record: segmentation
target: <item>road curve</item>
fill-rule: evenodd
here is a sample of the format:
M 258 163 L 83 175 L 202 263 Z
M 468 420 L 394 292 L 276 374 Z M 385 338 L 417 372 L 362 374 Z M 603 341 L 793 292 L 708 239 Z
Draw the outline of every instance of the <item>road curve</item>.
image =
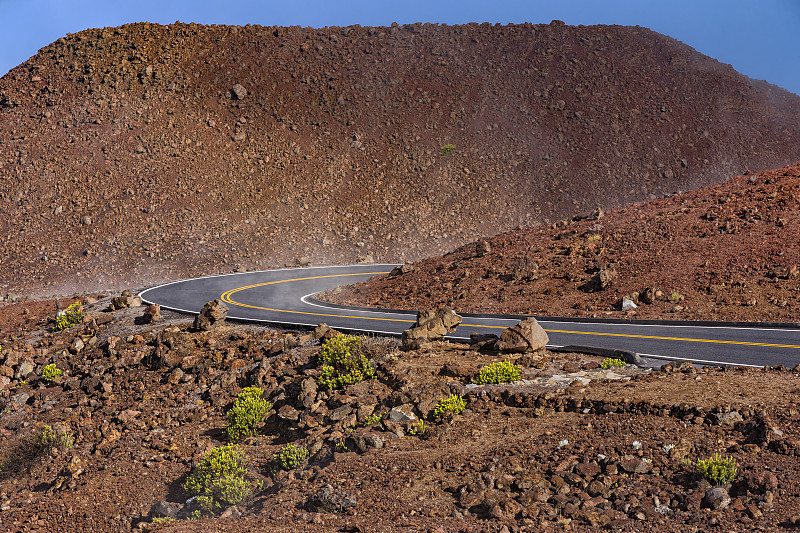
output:
M 144 301 L 176 311 L 195 314 L 210 300 L 221 299 L 230 307 L 228 318 L 243 321 L 295 326 L 314 326 L 323 322 L 337 329 L 398 335 L 415 321 L 415 313 L 334 306 L 313 299 L 314 294 L 343 285 L 365 280 L 372 276 L 387 273 L 396 265 L 390 264 L 296 268 L 217 275 L 170 282 L 144 290 L 140 294 Z M 697 363 L 757 366 L 778 365 L 793 367 L 800 362 L 800 327 L 767 324 L 697 325 L 691 322 L 647 323 L 626 320 L 618 321 L 545 317 L 535 317 L 548 333 L 552 346 L 581 345 L 632 351 L 641 355 L 648 363 L 657 364 L 666 360 L 690 360 Z M 477 315 L 467 314 L 459 327 L 450 337 L 454 339 L 466 339 L 473 333 L 498 333 L 521 320 L 521 316 Z

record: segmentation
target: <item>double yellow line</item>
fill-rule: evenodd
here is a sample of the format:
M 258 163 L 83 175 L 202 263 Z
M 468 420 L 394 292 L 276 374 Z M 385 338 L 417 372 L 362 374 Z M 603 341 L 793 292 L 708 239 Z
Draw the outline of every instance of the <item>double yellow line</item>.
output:
M 285 310 L 245 304 L 234 300 L 231 296 L 242 291 L 272 285 L 294 282 L 328 278 L 387 274 L 387 272 L 368 272 L 364 273 L 326 275 L 274 281 L 241 287 L 227 291 L 221 295 L 221 300 L 229 304 L 249 308 L 274 312 L 325 317 L 331 317 L 393 322 L 414 323 L 414 320 L 393 318 L 370 317 L 336 314 L 330 314 L 300 311 Z M 549 333 L 557 333 L 629 338 L 691 342 L 781 348 L 800 349 L 800 345 L 722 340 L 630 334 L 563 330 L 559 329 L 544 329 Z M 505 327 L 476 324 L 462 324 L 462 326 L 479 328 L 498 329 L 505 329 Z

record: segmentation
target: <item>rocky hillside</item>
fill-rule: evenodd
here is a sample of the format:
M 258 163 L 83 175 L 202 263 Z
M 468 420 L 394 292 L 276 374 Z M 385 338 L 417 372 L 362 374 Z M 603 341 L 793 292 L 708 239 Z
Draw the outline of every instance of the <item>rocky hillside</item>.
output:
M 526 313 L 561 316 L 704 319 L 709 320 L 800 321 L 800 252 L 795 244 L 800 240 L 800 162 L 783 168 L 735 178 L 719 185 L 705 187 L 693 192 L 540 227 L 514 231 L 466 245 L 442 257 L 429 258 L 406 268 L 403 274 L 377 278 L 327 294 L 326 298 L 341 303 L 415 309 L 434 309 L 445 304 L 460 312 Z M 625 297 L 638 307 L 623 310 Z
M 800 98 L 770 84 L 750 79 L 672 39 L 643 28 L 610 26 L 570 27 L 556 21 L 548 25 L 413 25 L 386 27 L 304 28 L 137 24 L 86 31 L 59 39 L 0 79 L 0 291 L 50 294 L 247 268 L 261 268 L 301 260 L 321 262 L 418 259 L 502 231 L 692 189 L 750 169 L 774 168 L 800 158 Z

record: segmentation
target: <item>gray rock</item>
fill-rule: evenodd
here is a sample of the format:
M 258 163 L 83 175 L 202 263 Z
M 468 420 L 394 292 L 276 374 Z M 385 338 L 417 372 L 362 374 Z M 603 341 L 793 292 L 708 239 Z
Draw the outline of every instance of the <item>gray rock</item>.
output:
M 331 513 L 342 513 L 357 505 L 357 501 L 354 495 L 339 489 L 336 489 L 329 484 L 327 484 L 306 500 L 306 508 L 312 511 Z
M 375 433 L 369 433 L 365 434 L 361 433 L 351 435 L 347 438 L 346 443 L 348 449 L 361 453 L 365 453 L 370 449 L 381 449 L 384 445 L 384 441 L 382 437 Z
M 713 414 L 713 418 L 718 425 L 725 426 L 734 426 L 738 422 L 744 421 L 741 415 L 738 411 L 732 411 L 727 413 L 717 413 Z
M 71 344 L 68 349 L 70 353 L 76 355 L 82 351 L 85 346 L 84 342 L 80 337 L 76 337 Z
M 16 409 L 22 408 L 27 402 L 30 397 L 29 393 L 22 392 L 18 392 L 20 393 L 15 394 L 10 397 L 9 402 L 12 407 Z
M 723 509 L 729 506 L 731 502 L 731 499 L 726 489 L 720 486 L 716 486 L 706 490 L 705 496 L 703 502 L 709 507 L 713 509 Z
M 502 332 L 500 338 L 495 344 L 495 349 L 502 352 L 511 353 L 515 353 L 532 352 L 544 349 L 549 340 L 549 338 L 547 334 L 534 318 L 527 318 L 515 326 L 508 328 Z
M 147 517 L 151 520 L 154 518 L 161 518 L 165 517 L 175 519 L 182 518 L 184 515 L 184 504 L 173 502 L 168 502 L 165 500 L 160 500 L 152 505 Z
M 397 424 L 401 424 L 405 422 L 412 422 L 416 420 L 416 416 L 412 413 L 407 413 L 403 411 L 398 408 L 394 408 L 387 414 L 387 420 L 393 423 Z
M 622 311 L 637 309 L 638 307 L 630 298 L 626 297 L 624 297 L 622 302 L 622 306 L 621 307 Z
M 217 299 L 207 303 L 202 309 L 196 318 L 193 324 L 193 328 L 197 330 L 207 331 L 215 328 L 224 322 L 229 310 L 226 304 Z
M 20 361 L 16 369 L 14 376 L 17 379 L 23 379 L 27 376 L 34 371 L 34 366 L 33 362 L 28 359 L 24 359 Z
M 243 100 L 248 94 L 247 89 L 242 85 L 237 83 L 232 87 L 231 92 L 235 100 Z
M 405 348 L 412 349 L 416 349 L 426 342 L 441 340 L 445 335 L 454 331 L 461 322 L 462 317 L 458 315 L 448 308 L 443 308 L 435 311 L 431 310 L 421 311 L 418 314 L 416 323 L 409 329 L 403 332 L 402 337 L 402 343 Z

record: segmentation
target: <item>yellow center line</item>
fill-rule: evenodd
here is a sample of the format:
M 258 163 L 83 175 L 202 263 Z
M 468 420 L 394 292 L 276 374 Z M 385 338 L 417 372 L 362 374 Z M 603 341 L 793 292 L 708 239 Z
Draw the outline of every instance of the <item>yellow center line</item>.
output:
M 620 337 L 646 339 L 679 341 L 738 345 L 800 349 L 800 345 L 776 344 L 739 341 L 721 340 L 717 340 L 693 338 L 658 336 L 612 333 L 592 332 L 561 330 L 557 330 L 545 329 L 546 332 L 559 333 L 589 335 Z
M 328 275 L 273 281 L 236 288 L 221 294 L 221 300 L 229 304 L 254 309 L 274 312 L 325 317 L 348 318 L 366 320 L 414 323 L 415 320 L 392 318 L 357 316 L 353 315 L 331 314 L 277 309 L 240 303 L 232 299 L 232 295 L 245 290 L 283 283 L 327 278 L 385 274 L 389 272 L 368 272 L 364 273 Z M 767 347 L 800 349 L 800 345 L 722 340 L 717 340 L 694 338 L 659 336 L 583 331 L 544 329 L 549 333 L 558 333 L 615 337 L 692 342 Z M 461 324 L 461 326 L 468 327 L 494 329 L 505 329 L 505 327 L 479 324 Z

